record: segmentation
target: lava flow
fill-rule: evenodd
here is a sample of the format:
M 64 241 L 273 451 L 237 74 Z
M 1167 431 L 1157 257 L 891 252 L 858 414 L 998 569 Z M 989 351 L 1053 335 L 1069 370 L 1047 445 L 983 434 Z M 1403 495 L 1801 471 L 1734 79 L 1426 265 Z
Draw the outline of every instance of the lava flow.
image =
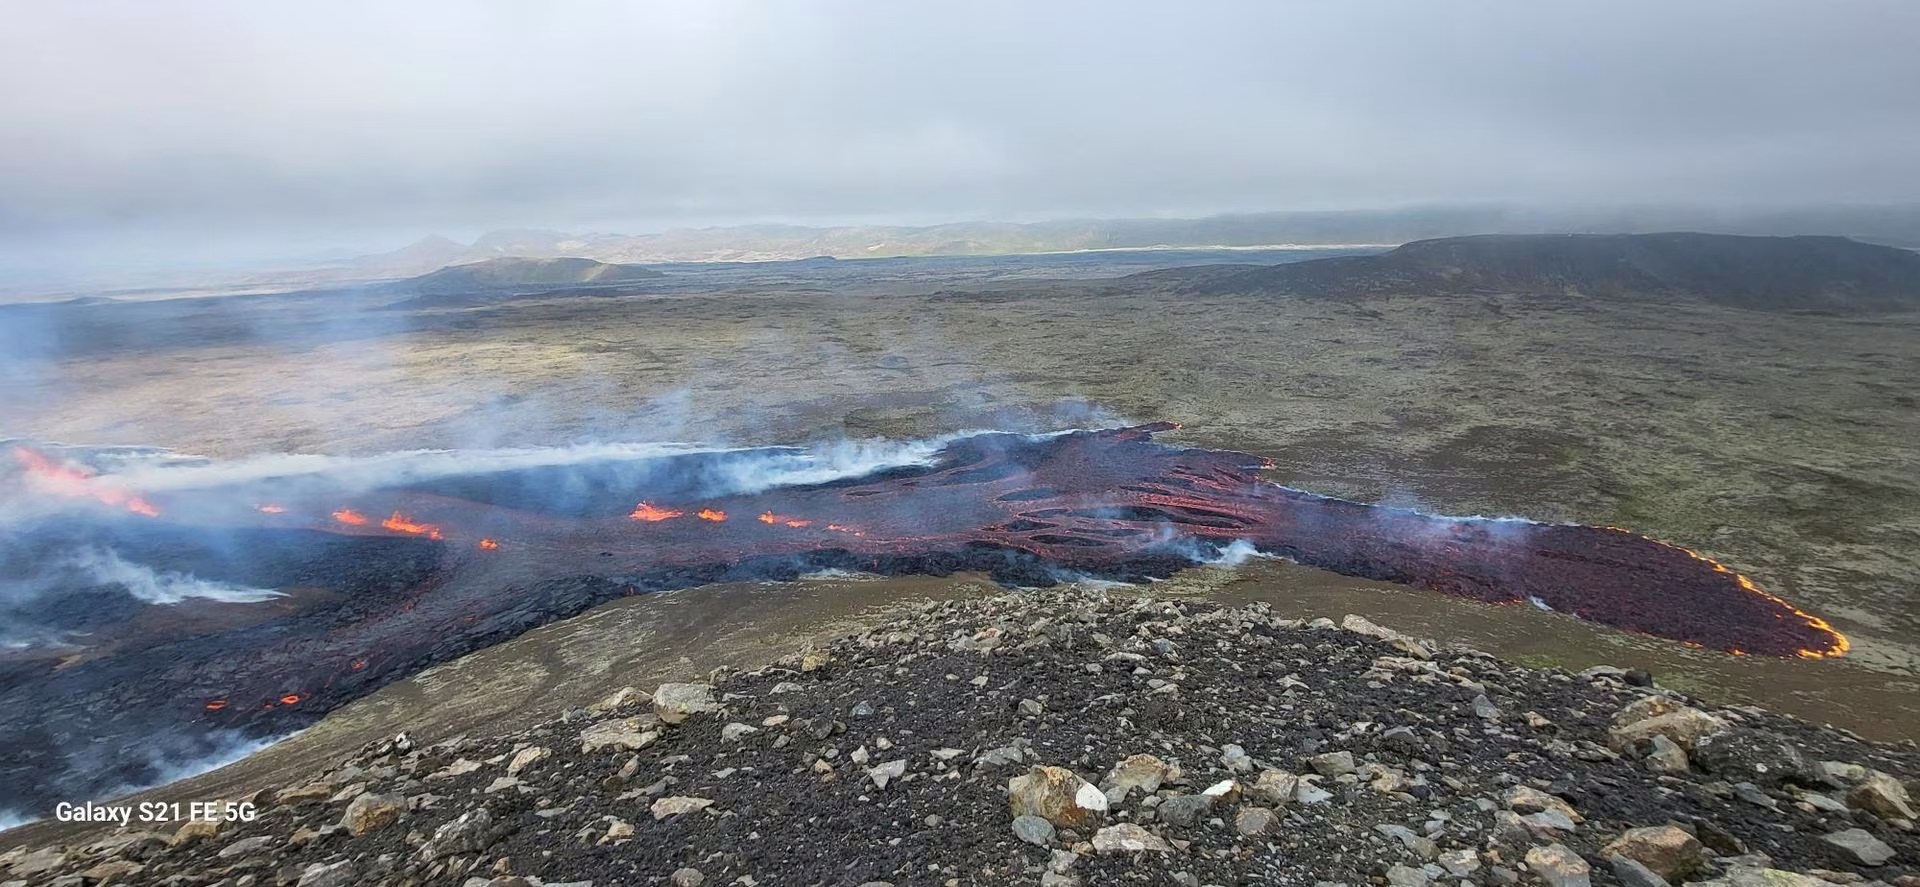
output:
M 207 579 L 271 588 L 318 587 L 334 592 L 302 609 L 261 612 L 259 623 L 157 643 L 102 644 L 90 655 L 17 667 L 0 688 L 0 791 L 34 805 L 138 780 L 142 739 L 155 731 L 236 730 L 247 737 L 281 734 L 392 681 L 619 596 L 726 581 L 790 578 L 825 567 L 889 575 L 982 571 L 1009 585 L 1048 585 L 1072 575 L 1133 581 L 1169 575 L 1234 545 L 1341 573 L 1495 603 L 1530 602 L 1587 621 L 1730 653 L 1781 657 L 1842 656 L 1849 642 L 1831 626 L 1702 555 L 1621 529 L 1433 516 L 1319 496 L 1262 481 L 1263 459 L 1245 454 L 1164 446 L 1151 440 L 1164 424 L 1040 437 L 989 433 L 953 440 L 924 462 L 826 482 L 707 494 L 689 478 L 726 476 L 738 453 L 678 455 L 669 474 L 568 485 L 579 495 L 552 497 L 552 477 L 502 472 L 372 491 L 246 490 L 244 498 L 171 491 L 160 519 L 116 518 L 111 539 L 132 558 L 165 559 L 174 570 Z M 56 472 L 40 483 L 105 502 L 92 475 Z M 111 766 L 64 764 L 58 747 L 88 747 Z M 94 637 L 111 637 L 115 628 L 89 613 L 73 616 Z

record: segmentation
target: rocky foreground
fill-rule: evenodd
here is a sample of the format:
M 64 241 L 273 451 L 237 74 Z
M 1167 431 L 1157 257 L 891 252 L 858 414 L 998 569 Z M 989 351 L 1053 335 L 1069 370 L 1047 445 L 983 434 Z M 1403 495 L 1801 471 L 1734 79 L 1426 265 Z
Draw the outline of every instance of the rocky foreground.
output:
M 1578 674 L 1530 669 L 1399 635 L 1352 616 L 1340 625 L 1273 618 L 1264 608 L 1146 600 L 1070 589 L 930 605 L 913 618 L 800 653 L 758 671 L 622 693 L 527 732 L 417 746 L 404 735 L 368 748 L 318 781 L 258 792 L 253 821 L 193 821 L 162 832 L 133 827 L 80 846 L 17 849 L 0 856 L 0 884 L 356 885 L 360 884 L 563 885 L 1385 884 L 1394 887 L 1507 884 L 1770 887 L 1872 884 L 1920 887 L 1920 814 L 1904 782 L 1920 772 L 1920 753 L 1747 708 L 1711 708 L 1659 687 L 1645 674 L 1601 667 Z

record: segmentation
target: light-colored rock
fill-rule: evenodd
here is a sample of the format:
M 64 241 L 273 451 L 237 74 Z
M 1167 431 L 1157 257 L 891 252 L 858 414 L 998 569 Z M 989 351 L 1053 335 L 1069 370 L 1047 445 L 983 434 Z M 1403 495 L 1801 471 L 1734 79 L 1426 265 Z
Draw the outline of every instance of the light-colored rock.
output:
M 396 796 L 368 793 L 355 798 L 348 804 L 340 823 L 353 837 L 360 837 L 397 822 L 406 808 L 405 800 Z
M 1719 879 L 1693 882 L 1692 887 L 1832 887 L 1826 881 L 1812 876 L 1782 870 L 1750 866 L 1732 866 Z
M 1452 850 L 1440 854 L 1438 861 L 1449 875 L 1459 878 L 1468 878 L 1482 866 L 1479 855 L 1475 850 L 1467 848 Z
M 262 835 L 244 838 L 235 841 L 222 848 L 217 854 L 218 858 L 227 859 L 245 856 L 260 852 L 271 846 L 274 841 L 274 837 Z
M 603 750 L 634 751 L 649 747 L 660 739 L 660 732 L 652 727 L 656 719 L 652 718 L 633 717 L 603 721 L 587 727 L 580 735 L 582 754 L 589 754 Z
M 1015 816 L 1032 815 L 1046 819 L 1057 827 L 1084 828 L 1097 823 L 1109 808 L 1105 794 L 1066 768 L 1047 766 L 1035 766 L 1025 775 L 1009 780 L 1008 787 L 1010 809 Z
M 867 774 L 877 788 L 883 790 L 894 780 L 901 778 L 906 772 L 907 762 L 904 758 L 877 765 L 867 770 Z
M 682 867 L 671 874 L 670 881 L 673 887 L 702 887 L 706 880 L 705 875 L 696 868 L 688 867 Z
M 1649 696 L 1636 701 L 1616 715 L 1613 726 L 1608 732 L 1608 746 L 1615 751 L 1624 751 L 1640 741 L 1648 740 L 1657 735 L 1665 736 L 1683 749 L 1691 750 L 1701 738 L 1726 730 L 1729 726 L 1724 720 L 1660 696 Z
M 169 846 L 175 848 L 185 847 L 216 836 L 220 832 L 221 824 L 218 820 L 190 820 L 177 829 L 169 841 Z
M 462 814 L 437 828 L 431 838 L 421 847 L 420 854 L 423 860 L 429 862 L 462 854 L 481 852 L 491 845 L 497 836 L 491 813 L 485 807 L 479 807 Z
M 1284 809 L 1294 798 L 1300 784 L 1299 776 L 1289 772 L 1275 769 L 1265 769 L 1258 774 L 1249 790 L 1250 796 L 1260 803 L 1275 809 Z
M 1389 887 L 1426 887 L 1430 884 L 1432 879 L 1423 869 L 1407 866 L 1403 864 L 1395 864 L 1386 871 L 1386 879 Z
M 1557 812 L 1576 824 L 1584 821 L 1580 814 L 1569 804 L 1561 798 L 1530 786 L 1521 785 L 1510 788 L 1502 797 L 1508 808 L 1522 814 L 1536 813 L 1546 811 Z
M 1675 825 L 1630 828 L 1604 847 L 1600 853 L 1603 858 L 1617 855 L 1637 861 L 1666 881 L 1673 882 L 1683 880 L 1700 868 L 1706 858 L 1706 848 L 1692 835 Z
M 721 711 L 722 706 L 713 699 L 713 685 L 702 683 L 664 683 L 659 686 L 653 697 L 654 714 L 664 723 L 672 725 L 683 723 L 691 716 Z
M 650 812 L 657 821 L 673 816 L 700 811 L 709 807 L 715 802 L 710 799 L 688 796 L 669 796 L 655 800 L 650 807 Z
M 1240 808 L 1234 819 L 1234 827 L 1237 833 L 1245 837 L 1262 837 L 1270 834 L 1277 830 L 1279 822 L 1278 817 L 1272 809 L 1255 806 L 1249 806 Z
M 601 714 L 629 709 L 649 701 L 649 697 L 637 687 L 627 686 L 586 707 L 589 712 Z
M 1913 820 L 1920 819 L 1920 815 L 1905 785 L 1889 774 L 1875 770 L 1868 770 L 1846 798 L 1853 807 L 1869 811 L 1883 818 Z
M 1315 771 L 1324 776 L 1331 777 L 1354 772 L 1355 768 L 1355 761 L 1351 752 L 1345 751 L 1336 751 L 1320 754 L 1309 758 L 1309 763 Z
M 1100 828 L 1094 835 L 1091 842 L 1095 851 L 1104 854 L 1156 852 L 1170 852 L 1171 848 L 1162 838 L 1137 824 L 1127 823 Z
M 530 746 L 517 752 L 509 762 L 506 772 L 511 776 L 517 775 L 550 756 L 552 751 L 544 747 L 538 746 Z
M 1577 854 L 1559 843 L 1546 846 L 1533 848 L 1526 853 L 1525 860 L 1528 869 L 1543 879 L 1551 887 L 1591 887 L 1591 867 Z
M 632 824 L 622 819 L 612 818 L 605 833 L 597 841 L 598 845 L 619 844 L 634 837 L 635 830 Z
M 746 737 L 760 732 L 758 728 L 739 722 L 734 722 L 723 726 L 720 736 L 723 741 L 732 742 L 737 742 L 742 740 Z
M 1150 754 L 1135 754 L 1115 764 L 1102 781 L 1101 786 L 1106 793 L 1111 804 L 1119 803 L 1136 790 L 1148 795 L 1158 791 L 1164 783 L 1180 776 L 1179 769 Z
M 1863 828 L 1852 828 L 1826 835 L 1822 838 L 1825 843 L 1838 849 L 1854 861 L 1864 866 L 1875 867 L 1891 861 L 1896 855 L 1894 849 Z
M 1686 774 L 1690 768 L 1690 760 L 1685 750 L 1665 735 L 1656 734 L 1651 737 L 1651 748 L 1644 762 L 1647 769 L 1652 772 L 1673 775 Z
M 303 870 L 296 887 L 354 887 L 363 883 L 354 860 L 348 859 L 329 864 L 315 862 Z

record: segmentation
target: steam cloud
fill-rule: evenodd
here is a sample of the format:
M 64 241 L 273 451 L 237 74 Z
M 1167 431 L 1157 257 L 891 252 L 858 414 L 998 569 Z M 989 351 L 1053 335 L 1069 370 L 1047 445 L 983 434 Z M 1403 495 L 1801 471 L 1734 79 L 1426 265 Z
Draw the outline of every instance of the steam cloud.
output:
M 126 560 L 109 548 L 87 548 L 74 553 L 63 566 L 80 574 L 83 581 L 122 588 L 137 599 L 154 604 L 175 604 L 190 598 L 203 598 L 232 603 L 253 603 L 282 596 L 282 592 L 201 579 L 185 573 L 158 570 Z

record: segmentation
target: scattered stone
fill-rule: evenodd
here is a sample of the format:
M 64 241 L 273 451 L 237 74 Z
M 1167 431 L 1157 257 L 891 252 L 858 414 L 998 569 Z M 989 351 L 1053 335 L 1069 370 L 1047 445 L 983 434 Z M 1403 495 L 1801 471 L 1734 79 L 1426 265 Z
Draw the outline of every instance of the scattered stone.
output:
M 1508 808 L 1522 814 L 1546 812 L 1558 813 L 1574 823 L 1584 822 L 1583 818 L 1570 804 L 1558 797 L 1529 786 L 1521 785 L 1509 789 L 1502 798 Z
M 1690 760 L 1685 750 L 1664 734 L 1653 734 L 1650 739 L 1650 749 L 1647 753 L 1644 761 L 1645 765 L 1651 772 L 1675 775 L 1686 774 L 1690 769 Z
M 868 769 L 867 774 L 877 788 L 882 790 L 886 789 L 890 782 L 901 777 L 905 774 L 907 763 L 905 759 L 900 759 L 878 765 Z
M 1628 857 L 1619 855 L 1612 855 L 1605 858 L 1616 877 L 1627 887 L 1670 887 L 1670 882 L 1637 861 Z
M 1134 754 L 1116 764 L 1102 781 L 1102 787 L 1107 793 L 1110 804 L 1120 803 L 1135 789 L 1147 794 L 1157 792 L 1165 782 L 1179 776 L 1179 770 L 1151 754 Z
M 1824 842 L 1841 851 L 1854 861 L 1865 866 L 1876 867 L 1891 861 L 1896 856 L 1894 849 L 1863 828 L 1851 828 L 1824 836 Z
M 1706 859 L 1706 849 L 1695 836 L 1676 826 L 1664 825 L 1629 829 L 1604 847 L 1600 853 L 1603 858 L 1618 856 L 1636 861 L 1667 882 L 1681 881 L 1699 869 Z
M 397 822 L 405 809 L 405 800 L 394 796 L 369 793 L 358 796 L 349 803 L 340 823 L 353 837 L 359 837 Z
M 1801 752 L 1794 746 L 1775 734 L 1753 728 L 1737 727 L 1702 736 L 1695 743 L 1690 755 L 1692 762 L 1703 769 L 1734 781 L 1750 781 L 1763 786 L 1776 787 L 1788 781 L 1812 781 L 1811 770 Z
M 1483 694 L 1474 696 L 1471 704 L 1476 716 L 1485 720 L 1493 721 L 1501 718 L 1501 710 L 1488 698 Z
M 683 867 L 673 872 L 669 879 L 673 887 L 702 887 L 706 880 L 705 876 L 700 870 L 690 867 Z
M 1353 755 L 1346 751 L 1336 751 L 1313 756 L 1309 760 L 1310 766 L 1317 772 L 1324 776 L 1331 777 L 1354 772 L 1356 768 Z
M 1032 815 L 1042 817 L 1057 827 L 1083 828 L 1097 823 L 1109 807 L 1104 793 L 1065 768 L 1049 766 L 1035 766 L 1027 774 L 1010 780 L 1008 784 L 1009 804 L 1014 815 Z
M 1481 861 L 1478 853 L 1471 849 L 1457 849 L 1440 854 L 1438 860 L 1447 873 L 1457 878 L 1468 878 L 1481 867 Z
M 1700 739 L 1728 728 L 1724 720 L 1660 696 L 1649 696 L 1632 703 L 1615 716 L 1614 726 L 1608 731 L 1608 746 L 1615 751 L 1623 751 L 1656 735 L 1664 736 L 1684 749 L 1691 750 Z
M 1247 837 L 1258 837 L 1267 835 L 1275 831 L 1278 825 L 1278 817 L 1274 811 L 1265 807 L 1249 806 L 1240 809 L 1234 820 L 1234 829 L 1241 835 Z
M 518 774 L 550 756 L 552 751 L 544 747 L 538 746 L 530 746 L 517 752 L 508 764 L 507 773 L 511 776 Z
M 1157 852 L 1166 853 L 1172 849 L 1163 839 L 1137 824 L 1127 823 L 1100 828 L 1095 834 L 1091 842 L 1094 850 L 1102 854 Z
M 1421 868 L 1415 868 L 1400 864 L 1395 864 L 1388 869 L 1386 875 L 1387 884 L 1391 887 L 1427 887 L 1431 882 L 1432 878 Z
M 1201 817 L 1211 811 L 1213 804 L 1211 799 L 1201 795 L 1179 795 L 1162 801 L 1155 809 L 1156 816 L 1167 824 L 1182 828 L 1189 828 L 1199 821 Z
M 662 820 L 672 816 L 695 812 L 706 809 L 715 802 L 710 799 L 687 796 L 669 796 L 655 800 L 649 808 L 655 820 Z
M 1525 861 L 1528 869 L 1545 880 L 1550 887 L 1591 887 L 1590 866 L 1577 854 L 1559 843 L 1542 847 L 1536 847 L 1526 852 Z
M 723 707 L 713 700 L 713 685 L 701 683 L 663 683 L 655 692 L 653 698 L 653 709 L 656 716 L 664 723 L 671 725 L 681 724 L 694 715 L 720 711 Z
M 1913 800 L 1904 784 L 1889 774 L 1874 769 L 1863 773 L 1858 785 L 1847 795 L 1848 803 L 1886 819 L 1920 820 L 1920 812 L 1916 812 Z
M 462 854 L 481 852 L 488 848 L 497 836 L 493 817 L 486 808 L 482 807 L 464 813 L 435 830 L 432 837 L 421 847 L 420 854 L 422 859 L 429 862 Z
M 1052 823 L 1041 817 L 1032 815 L 1021 815 L 1015 817 L 1012 823 L 1012 832 L 1023 841 L 1042 847 L 1049 847 L 1057 831 Z
M 1299 777 L 1289 772 L 1273 769 L 1265 769 L 1257 776 L 1249 791 L 1252 798 L 1269 807 L 1276 809 L 1283 809 L 1293 801 L 1300 784 Z
M 635 717 L 605 721 L 590 726 L 580 734 L 582 753 L 590 754 L 606 749 L 618 751 L 636 751 L 649 747 L 660 738 L 660 731 L 650 728 L 656 719 Z

